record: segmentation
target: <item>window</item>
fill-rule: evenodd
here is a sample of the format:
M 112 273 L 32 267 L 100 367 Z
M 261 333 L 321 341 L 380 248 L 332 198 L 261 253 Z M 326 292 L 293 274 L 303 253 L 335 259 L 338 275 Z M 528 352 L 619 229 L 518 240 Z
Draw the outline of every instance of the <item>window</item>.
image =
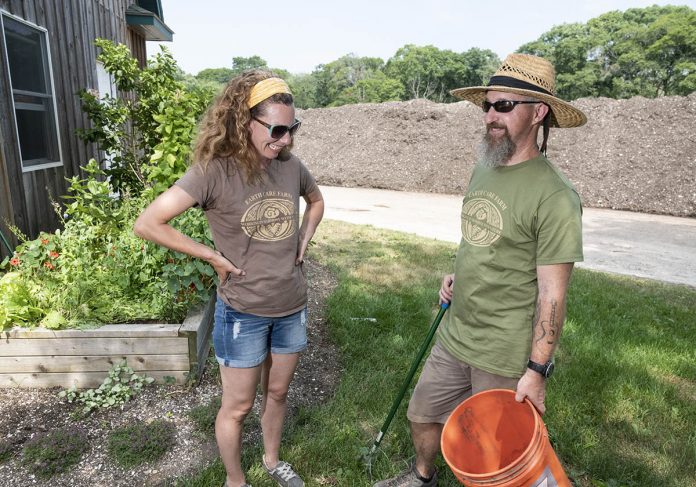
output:
M 15 114 L 15 118 L 23 171 L 29 171 L 62 165 L 59 144 L 55 102 L 47 43 L 46 32 L 3 13 L 1 17 L 5 49 L 4 58 L 9 74 Z

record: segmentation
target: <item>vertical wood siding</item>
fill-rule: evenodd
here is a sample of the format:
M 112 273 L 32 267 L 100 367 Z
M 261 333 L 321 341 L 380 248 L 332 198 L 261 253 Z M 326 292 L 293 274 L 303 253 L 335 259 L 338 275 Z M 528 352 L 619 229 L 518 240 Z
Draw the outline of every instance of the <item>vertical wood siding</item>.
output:
M 12 106 L 12 94 L 5 59 L 1 59 L 0 76 L 0 134 L 4 138 L 3 151 L 4 158 L 0 158 L 0 171 L 7 175 L 7 182 L 0 178 L 0 191 L 9 192 L 12 199 L 0 198 L 0 216 L 11 214 L 13 223 L 29 236 L 34 238 L 40 230 L 51 231 L 58 227 L 60 222 L 51 205 L 51 199 L 60 202 L 67 189 L 65 178 L 77 175 L 90 158 L 99 156 L 94 144 L 87 145 L 76 136 L 76 129 L 87 127 L 89 123 L 82 111 L 77 93 L 82 89 L 97 89 L 96 64 L 97 49 L 94 45 L 94 39 L 100 37 L 126 44 L 143 65 L 145 58 L 145 39 L 127 27 L 125 11 L 133 0 L 0 0 L 0 9 L 46 30 L 50 54 L 63 166 L 59 167 L 22 173 Z M 0 255 L 6 255 L 6 249 L 2 248 Z M 6 234 L 4 222 L 0 227 Z

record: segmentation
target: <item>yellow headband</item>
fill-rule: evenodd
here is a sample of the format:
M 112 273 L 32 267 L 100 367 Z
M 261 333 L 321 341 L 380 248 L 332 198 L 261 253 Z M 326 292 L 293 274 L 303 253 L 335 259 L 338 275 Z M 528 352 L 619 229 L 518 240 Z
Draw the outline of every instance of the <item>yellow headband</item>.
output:
M 248 108 L 252 108 L 268 98 L 276 94 L 283 93 L 292 94 L 286 82 L 279 78 L 273 78 L 265 79 L 257 83 L 252 89 L 247 102 Z

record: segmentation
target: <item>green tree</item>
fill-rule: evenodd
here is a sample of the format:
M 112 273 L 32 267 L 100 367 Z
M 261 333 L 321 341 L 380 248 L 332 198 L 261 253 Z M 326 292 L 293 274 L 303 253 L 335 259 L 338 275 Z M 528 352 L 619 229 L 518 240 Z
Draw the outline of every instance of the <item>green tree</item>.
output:
M 441 50 L 433 46 L 417 46 L 408 44 L 399 49 L 393 57 L 389 59 L 384 70 L 387 76 L 401 81 L 405 89 L 404 99 L 425 98 L 440 102 L 455 101 L 449 94 L 450 90 L 463 86 L 482 84 L 492 74 L 499 63 L 498 57 L 491 51 L 474 48 L 462 53 L 457 53 L 450 50 Z
M 624 12 L 612 11 L 590 20 L 587 24 L 566 24 L 554 27 L 537 40 L 521 46 L 519 51 L 545 57 L 554 63 L 557 71 L 557 91 L 560 96 L 570 100 L 587 96 L 603 96 L 615 98 L 624 98 L 637 95 L 652 97 L 664 95 L 688 94 L 696 89 L 696 12 L 688 7 L 654 6 L 641 9 L 629 9 Z
M 296 75 L 290 75 L 287 80 L 293 94 L 295 106 L 303 109 L 316 107 L 318 106 L 315 98 L 317 86 L 317 78 L 312 74 L 300 74 Z
M 335 105 L 341 93 L 356 84 L 360 80 L 370 77 L 384 66 L 384 62 L 381 58 L 361 57 L 357 57 L 353 54 L 348 54 L 331 63 L 319 65 L 316 70 L 312 73 L 316 80 L 315 101 L 318 106 L 330 106 Z
M 385 69 L 385 73 L 392 78 L 399 79 L 405 87 L 407 98 L 425 98 L 434 99 L 444 91 L 441 82 L 448 67 L 448 62 L 447 58 L 452 51 L 443 52 L 431 45 L 421 47 L 409 44 L 397 50 L 394 56 L 388 60 Z
M 658 94 L 671 94 L 686 95 L 696 90 L 696 11 L 674 12 L 660 17 L 651 24 L 646 33 L 646 47 L 645 54 L 647 59 L 660 67 L 653 72 L 658 89 Z
M 557 73 L 556 86 L 557 94 L 562 98 L 570 100 L 586 96 L 599 96 L 600 92 L 602 72 L 600 65 L 595 59 L 598 49 L 592 41 L 589 26 L 579 23 L 557 25 L 544 34 L 537 40 L 524 45 L 518 51 L 543 57 L 553 62 Z
M 224 84 L 228 82 L 231 78 L 235 76 L 235 70 L 228 68 L 209 68 L 202 70 L 195 75 L 195 78 L 200 81 L 204 81 L 215 82 L 220 84 Z
M 195 77 L 195 81 L 187 80 L 187 85 L 194 86 L 199 88 L 208 89 L 212 87 L 217 91 L 231 79 L 245 71 L 253 69 L 264 69 L 273 71 L 278 76 L 286 80 L 290 79 L 291 75 L 286 69 L 274 68 L 270 70 L 265 60 L 258 56 L 253 56 L 249 57 L 233 57 L 232 68 L 208 68 L 200 71 Z
M 461 61 L 456 71 L 456 76 L 450 85 L 450 89 L 466 86 L 477 86 L 485 84 L 497 69 L 500 64 L 500 58 L 492 51 L 487 49 L 471 48 L 460 55 Z
M 276 76 L 284 80 L 289 83 L 289 81 L 292 77 L 292 74 L 288 71 L 284 69 L 280 68 L 266 68 L 268 69 Z
M 360 80 L 353 85 L 343 90 L 332 104 L 335 105 L 340 105 L 356 103 L 379 103 L 389 101 L 397 101 L 403 99 L 405 92 L 403 85 L 400 81 L 392 78 L 388 78 L 382 71 L 377 71 L 371 76 Z
M 83 109 L 92 123 L 90 128 L 78 131 L 78 135 L 86 141 L 96 143 L 106 155 L 105 172 L 116 190 L 139 194 L 146 188 L 158 193 L 173 183 L 186 169 L 191 143 L 198 118 L 210 100 L 210 92 L 203 90 L 188 91 L 178 79 L 181 73 L 168 50 L 162 45 L 161 51 L 150 60 L 146 69 L 141 69 L 126 46 L 98 38 L 95 43 L 101 50 L 98 58 L 113 77 L 118 91 L 130 94 L 119 98 L 104 97 L 100 99 L 95 92 L 84 90 L 79 93 L 83 105 Z
M 245 71 L 252 69 L 268 69 L 267 62 L 258 55 L 255 55 L 250 57 L 233 57 L 232 68 L 232 75 L 236 76 L 240 74 Z

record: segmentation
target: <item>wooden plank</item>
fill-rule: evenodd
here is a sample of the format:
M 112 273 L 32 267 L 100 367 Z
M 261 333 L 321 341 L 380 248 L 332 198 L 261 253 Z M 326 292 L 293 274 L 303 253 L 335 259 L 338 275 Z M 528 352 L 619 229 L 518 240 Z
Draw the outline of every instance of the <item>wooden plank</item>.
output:
M 24 188 L 24 194 L 26 213 L 26 234 L 30 239 L 36 237 L 38 233 L 39 221 L 38 223 L 39 216 L 36 209 L 36 197 L 37 189 L 35 186 L 34 176 L 34 172 L 27 172 L 22 174 L 22 184 Z
M 189 370 L 189 360 L 187 354 L 171 355 L 133 355 L 111 356 L 26 356 L 0 357 L 0 373 L 54 373 L 77 372 L 102 372 L 110 370 L 114 365 L 119 364 L 122 360 L 126 360 L 129 367 L 136 371 L 163 370 Z
M 7 174 L 7 186 L 0 187 L 0 191 L 9 192 L 12 203 L 13 215 L 9 220 L 21 230 L 27 234 L 26 216 L 27 212 L 23 195 L 24 190 L 22 180 L 21 163 L 12 97 L 11 83 L 8 70 L 6 68 L 6 61 L 3 57 L 0 61 L 2 67 L 0 71 L 0 131 L 3 135 L 3 149 Z M 0 35 L 0 51 L 4 52 L 6 49 L 4 37 Z M 15 12 L 10 5 L 8 11 L 14 15 L 22 12 Z M 6 1 L 4 6 L 8 7 Z
M 91 330 L 48 330 L 40 328 L 29 330 L 17 328 L 0 334 L 0 387 L 70 387 L 71 383 L 82 387 L 97 387 L 111 366 L 126 357 L 130 366 L 140 373 L 155 377 L 174 376 L 179 383 L 183 383 L 190 378 L 199 377 L 205 364 L 210 344 L 209 336 L 212 326 L 216 297 L 212 296 L 205 306 L 188 314 L 184 324 L 110 324 Z
M 180 324 L 107 324 L 95 329 L 87 330 L 76 330 L 72 329 L 60 330 L 51 330 L 43 328 L 37 328 L 31 329 L 15 327 L 15 328 L 1 332 L 0 337 L 5 338 L 28 338 L 32 339 L 51 338 L 87 338 L 91 337 L 102 338 L 135 337 L 174 337 L 179 336 L 179 332 Z
M 43 25 L 37 17 L 35 7 L 34 0 L 24 0 L 25 15 L 24 19 L 29 21 L 38 25 Z
M 96 63 L 97 49 L 94 43 L 97 37 L 103 37 L 98 29 L 97 6 L 95 1 L 80 1 L 80 22 L 83 39 L 82 42 L 82 55 L 85 61 L 85 71 L 88 76 L 88 82 L 85 88 L 98 88 Z M 80 175 L 80 166 L 85 165 L 90 158 L 95 158 L 101 165 L 100 154 L 96 143 L 89 143 L 85 144 L 81 139 L 79 142 L 84 148 L 86 155 L 81 161 L 77 159 L 72 162 L 69 176 Z M 81 128 L 88 127 L 92 124 L 82 110 L 82 104 L 78 97 L 75 97 L 75 111 L 82 116 L 76 121 Z
M 14 224 L 13 214 L 14 215 L 12 200 L 9 189 L 10 188 L 9 179 L 6 168 L 4 153 L 5 144 L 3 138 L 2 128 L 0 125 L 0 231 L 4 235 L 7 242 L 13 249 L 18 243 L 15 236 L 11 233 L 7 224 Z M 0 246 L 0 260 L 5 256 L 9 256 L 11 252 L 5 247 L 4 242 Z
M 55 16 L 53 21 L 55 26 L 61 51 L 60 56 L 61 67 L 56 69 L 56 77 L 60 76 L 63 87 L 62 95 L 62 110 L 61 125 L 63 156 L 63 164 L 72 167 L 65 175 L 73 175 L 73 166 L 81 164 L 81 150 L 84 151 L 84 145 L 75 133 L 76 128 L 83 128 L 81 106 L 76 101 L 77 93 L 81 88 L 77 81 L 77 74 L 82 68 L 75 54 L 73 21 L 77 20 L 62 11 L 64 2 L 61 2 L 61 6 L 54 6 L 51 15 Z
M 191 362 L 191 374 L 199 379 L 202 375 L 206 362 L 211 345 L 211 337 L 214 324 L 214 320 L 215 306 L 217 298 L 216 293 L 213 293 L 206 308 L 206 312 L 204 316 L 197 334 L 197 363 Z
M 96 73 L 89 70 L 90 64 L 83 54 L 83 44 L 91 41 L 85 37 L 87 33 L 78 22 L 80 9 L 79 5 L 84 0 L 64 0 L 64 16 L 71 21 L 73 28 L 71 52 L 74 56 L 75 62 L 73 69 L 77 76 L 75 84 L 69 98 L 71 109 L 75 114 L 75 128 L 70 132 L 76 144 L 74 158 L 70 164 L 85 165 L 90 158 L 97 156 L 93 148 L 89 148 L 75 135 L 75 129 L 88 126 L 89 122 L 81 107 L 81 102 L 77 93 L 81 89 L 90 88 L 96 85 Z
M 56 194 L 56 190 L 51 187 L 56 183 L 62 185 L 60 181 L 51 181 L 52 178 L 62 177 L 62 170 L 61 176 L 57 176 L 57 172 L 54 167 L 48 169 L 40 170 L 24 173 L 23 177 L 24 181 L 26 204 L 29 217 L 29 234 L 30 238 L 36 237 L 40 231 L 52 231 L 59 227 L 60 223 L 49 198 L 53 197 L 56 199 L 63 191 Z
M 189 345 L 189 353 L 192 376 L 199 377 L 203 370 L 210 346 L 210 341 L 209 339 L 213 324 L 216 299 L 216 294 L 214 293 L 203 307 L 199 307 L 189 312 L 180 329 L 180 335 L 188 337 Z
M 24 4 L 24 0 L 11 0 L 11 4 L 9 9 L 11 13 L 19 17 L 24 18 L 25 18 Z
M 46 7 L 45 5 L 47 2 L 40 0 L 36 0 L 35 7 L 35 14 L 38 22 L 40 22 L 40 25 L 46 25 Z
M 57 339 L 3 339 L 0 343 L 0 356 L 62 355 L 100 355 L 163 354 L 173 354 L 188 353 L 188 340 L 184 338 L 170 338 L 72 338 L 67 340 Z
M 74 385 L 79 389 L 88 388 L 96 388 L 102 383 L 107 374 L 103 372 L 76 372 L 70 373 L 30 374 L 31 373 L 15 374 L 0 374 L 0 387 L 39 388 L 55 387 L 68 388 Z M 174 377 L 177 384 L 184 384 L 188 379 L 188 370 L 184 371 L 178 370 L 159 370 L 157 371 L 149 371 L 145 374 L 139 374 L 155 378 L 157 383 L 165 383 L 165 377 Z

